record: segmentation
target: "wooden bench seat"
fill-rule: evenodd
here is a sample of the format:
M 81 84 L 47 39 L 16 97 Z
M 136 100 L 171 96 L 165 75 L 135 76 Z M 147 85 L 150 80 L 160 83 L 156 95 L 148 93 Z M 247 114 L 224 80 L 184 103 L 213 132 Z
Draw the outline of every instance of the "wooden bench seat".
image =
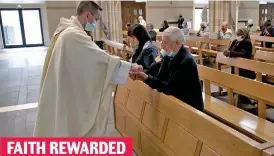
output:
M 138 155 L 149 156 L 237 156 L 260 156 L 274 145 L 270 142 L 260 141 L 244 134 L 213 118 L 204 113 L 197 110 L 175 98 L 167 96 L 152 89 L 140 81 L 135 81 L 128 79 L 127 83 L 123 86 L 118 86 L 115 98 L 115 112 L 116 126 L 123 136 L 133 138 L 133 146 Z M 268 133 L 266 130 L 264 133 Z
M 203 94 L 204 101 L 205 107 L 205 112 L 223 121 L 241 131 L 261 141 L 270 142 L 274 145 L 274 124 L 264 119 L 258 117 L 245 111 L 231 105 L 225 102 L 211 96 L 212 95 Z

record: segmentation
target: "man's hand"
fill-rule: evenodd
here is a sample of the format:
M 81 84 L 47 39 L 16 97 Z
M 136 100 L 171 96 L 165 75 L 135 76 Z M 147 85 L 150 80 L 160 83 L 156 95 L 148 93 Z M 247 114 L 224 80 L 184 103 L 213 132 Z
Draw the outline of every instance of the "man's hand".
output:
M 135 63 L 133 64 L 132 65 L 130 71 L 133 72 L 142 72 L 143 71 L 143 67 L 142 66 Z
M 230 55 L 230 51 L 226 49 L 223 53 L 224 55 L 228 57 Z
M 145 81 L 148 77 L 148 75 L 143 72 L 130 72 L 129 75 L 130 78 L 134 80 L 136 80 Z

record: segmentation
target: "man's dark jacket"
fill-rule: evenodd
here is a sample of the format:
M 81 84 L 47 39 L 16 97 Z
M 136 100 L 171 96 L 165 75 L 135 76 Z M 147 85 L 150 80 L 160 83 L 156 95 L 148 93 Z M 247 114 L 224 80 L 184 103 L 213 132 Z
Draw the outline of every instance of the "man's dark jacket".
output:
M 204 106 L 203 102 L 202 93 L 199 76 L 198 77 L 197 65 L 193 57 L 183 45 L 177 54 L 176 54 L 174 58 L 170 57 L 163 57 L 162 61 L 153 64 L 150 68 L 146 73 L 148 74 L 148 78 L 144 82 L 152 88 L 164 93 L 164 94 L 171 95 L 190 105 L 198 110 L 203 111 Z

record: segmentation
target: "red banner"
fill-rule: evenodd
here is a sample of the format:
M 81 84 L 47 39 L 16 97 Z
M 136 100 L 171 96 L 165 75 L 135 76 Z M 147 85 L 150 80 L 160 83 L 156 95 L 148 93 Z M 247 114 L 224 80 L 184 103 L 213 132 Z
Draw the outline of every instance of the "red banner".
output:
M 31 156 L 35 156 L 44 155 L 42 156 L 71 155 L 75 156 L 78 155 L 102 155 L 109 156 L 107 155 L 115 156 L 113 155 L 122 156 L 132 156 L 132 138 L 1 138 L 1 156 L 15 156 L 20 155 Z

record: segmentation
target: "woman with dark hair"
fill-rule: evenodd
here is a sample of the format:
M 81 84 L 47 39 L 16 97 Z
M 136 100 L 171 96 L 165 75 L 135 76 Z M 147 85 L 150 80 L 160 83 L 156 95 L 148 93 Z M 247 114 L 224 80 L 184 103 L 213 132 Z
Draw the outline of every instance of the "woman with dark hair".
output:
M 168 23 L 165 19 L 162 24 L 162 28 L 159 29 L 159 32 L 162 32 L 169 27 Z
M 128 31 L 128 35 L 130 39 L 133 46 L 137 47 L 132 57 L 132 63 L 136 63 L 143 66 L 144 71 L 147 71 L 152 63 L 154 62 L 156 57 L 157 57 L 157 47 L 153 44 L 151 39 L 149 35 L 144 26 L 143 26 L 139 24 L 134 24 Z
M 252 45 L 248 29 L 246 28 L 241 28 L 243 29 L 238 29 L 236 33 L 237 37 L 236 38 L 231 44 L 229 48 L 223 52 L 225 56 L 230 57 L 239 57 L 247 59 L 251 59 L 252 57 Z M 239 75 L 247 78 L 254 79 L 256 78 L 255 72 L 243 69 L 239 69 Z M 252 104 L 251 100 L 248 97 L 240 95 L 239 98 L 241 103 L 246 105 L 248 104 Z M 234 68 L 231 68 L 231 73 L 235 74 Z

